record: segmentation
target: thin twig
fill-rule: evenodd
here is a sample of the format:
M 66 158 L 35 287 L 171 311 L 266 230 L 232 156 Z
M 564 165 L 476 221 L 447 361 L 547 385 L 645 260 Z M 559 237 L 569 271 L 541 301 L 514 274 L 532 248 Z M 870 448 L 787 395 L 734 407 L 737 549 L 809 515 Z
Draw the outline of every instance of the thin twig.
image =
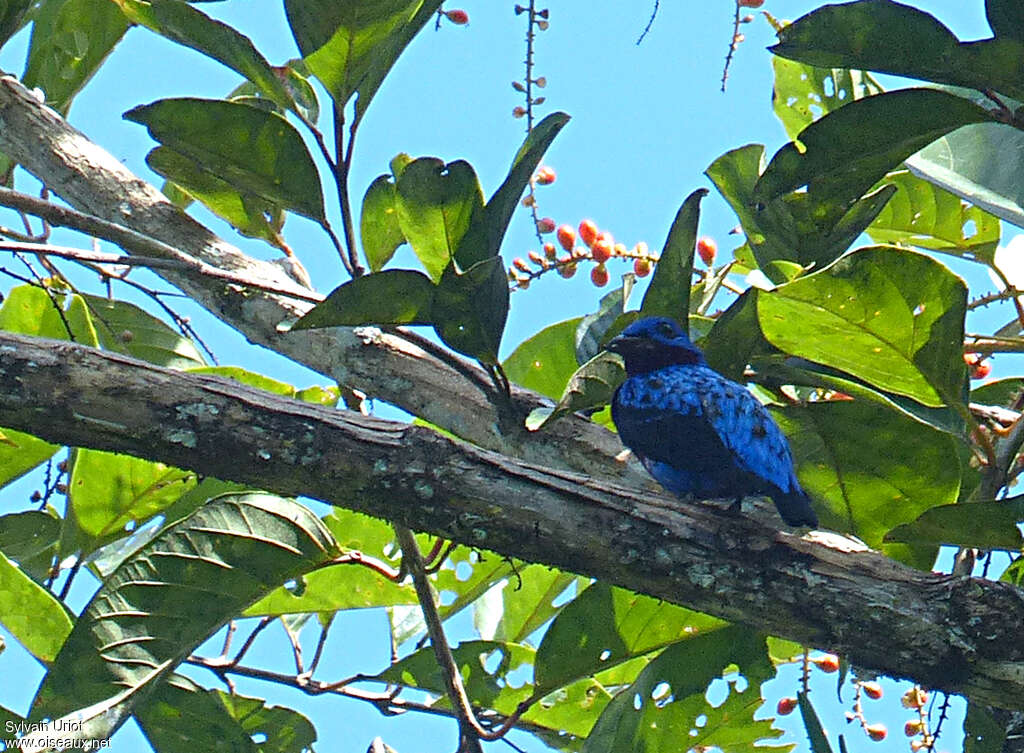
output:
M 330 233 L 345 267 L 352 277 L 361 276 L 364 272 L 358 259 L 348 186 L 348 179 L 351 166 L 352 148 L 354 140 L 354 130 L 350 133 L 347 149 L 345 145 L 345 118 L 343 109 L 335 103 L 333 109 L 335 159 L 334 176 L 342 219 L 345 244 L 344 250 L 334 234 Z
M 733 27 L 733 32 L 725 62 L 721 82 L 721 90 L 724 94 L 726 90 L 726 86 L 730 68 L 735 51 L 738 45 L 737 39 L 739 34 L 741 9 L 738 0 L 735 2 L 735 9 Z
M 655 0 L 653 10 L 643 31 L 637 40 L 635 45 L 639 46 L 647 35 L 651 28 L 658 12 L 659 8 L 659 0 Z

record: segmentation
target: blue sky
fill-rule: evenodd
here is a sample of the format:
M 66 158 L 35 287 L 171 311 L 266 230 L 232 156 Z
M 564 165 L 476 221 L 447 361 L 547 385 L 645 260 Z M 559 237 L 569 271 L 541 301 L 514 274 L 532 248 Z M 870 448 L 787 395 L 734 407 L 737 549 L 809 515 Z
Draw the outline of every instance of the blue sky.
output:
M 761 17 L 743 28 L 746 38 L 733 61 L 727 93 L 720 93 L 720 76 L 732 29 L 732 4 L 726 0 L 698 3 L 664 1 L 643 45 L 635 44 L 653 8 L 653 1 L 628 3 L 569 0 L 551 3 L 550 29 L 538 34 L 535 73 L 548 79 L 540 115 L 561 109 L 573 116 L 544 160 L 558 172 L 555 184 L 538 189 L 542 215 L 573 224 L 589 216 L 629 245 L 642 240 L 659 250 L 681 200 L 698 186 L 711 186 L 701 173 L 722 152 L 754 141 L 766 144 L 769 155 L 786 140 L 771 111 L 771 58 L 764 49 L 775 36 Z M 378 94 L 360 131 L 351 183 L 354 201 L 397 152 L 471 161 L 488 195 L 499 185 L 524 135 L 524 122 L 510 115 L 522 100 L 509 84 L 523 77 L 525 17 L 513 14 L 514 0 L 468 0 L 445 6 L 466 8 L 472 21 L 464 28 L 445 23 L 437 33 L 430 27 L 414 41 Z M 70 121 L 140 175 L 161 184 L 145 166 L 144 157 L 153 144 L 143 127 L 121 120 L 121 114 L 137 105 L 172 96 L 222 97 L 240 82 L 233 72 L 141 29 L 133 29 L 73 105 Z M 299 708 L 313 719 L 320 734 L 319 750 L 363 751 L 377 733 L 403 753 L 436 750 L 435 739 L 453 745 L 453 726 L 428 716 L 385 720 L 369 706 L 327 698 L 312 699 L 241 681 L 239 690 Z M 542 326 L 592 310 L 601 294 L 583 272 L 569 282 L 550 274 L 524 292 L 514 293 L 503 355 Z M 297 55 L 280 4 L 233 1 L 198 6 L 244 31 L 275 65 Z M 347 615 L 329 647 L 333 675 L 382 667 L 387 660 L 384 615 L 377 612 Z M 241 365 L 299 385 L 325 381 L 321 376 L 259 350 L 197 310 L 188 311 L 223 363 Z M 337 258 L 320 229 L 294 215 L 286 224 L 285 235 L 324 293 L 344 280 Z M 932 12 L 964 39 L 988 36 L 982 0 L 954 1 L 916 2 L 918 7 Z M 725 256 L 734 244 L 727 234 L 737 220 L 713 190 L 703 205 L 701 232 L 716 237 Z M 538 246 L 525 210 L 514 221 L 503 247 L 507 262 Z M 39 678 L 42 670 L 1 630 L 9 647 L 0 659 L 6 677 Z M 22 684 L 0 683 L 0 703 L 25 713 L 36 679 Z M 764 8 L 780 18 L 796 18 L 819 4 L 805 0 L 768 0 Z M 16 72 L 23 69 L 24 37 L 0 52 L 0 68 Z M 221 223 L 210 220 L 218 231 L 256 256 L 277 256 L 267 245 L 242 239 Z M 280 663 L 283 636 L 279 633 L 257 643 L 260 661 Z M 4 512 L 20 507 L 32 485 L 27 481 L 0 499 Z M 116 737 L 115 751 L 138 751 L 138 732 L 130 725 Z M 985 284 L 985 276 L 961 263 L 952 266 L 974 285 Z M 843 720 L 840 707 L 826 706 L 824 713 L 836 733 Z M 791 672 L 773 684 L 781 694 L 796 690 Z M 518 738 L 529 752 L 545 749 L 530 737 Z M 895 735 L 902 725 L 902 711 L 886 721 Z M 80 605 L 90 595 L 84 581 L 74 594 Z M 834 698 L 834 690 L 822 683 L 816 699 Z M 396 265 L 413 266 L 411 256 L 399 254 Z M 611 265 L 613 283 L 628 266 Z M 333 191 L 325 191 L 334 219 Z M 946 723 L 948 733 L 957 730 L 956 719 Z M 791 716 L 786 729 L 800 728 Z

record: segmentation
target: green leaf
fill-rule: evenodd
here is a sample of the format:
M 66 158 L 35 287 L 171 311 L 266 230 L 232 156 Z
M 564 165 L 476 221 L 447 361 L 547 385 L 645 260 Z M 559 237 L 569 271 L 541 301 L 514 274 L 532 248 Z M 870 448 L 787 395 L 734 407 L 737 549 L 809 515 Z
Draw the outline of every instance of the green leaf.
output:
M 761 707 L 760 683 L 772 675 L 764 638 L 745 627 L 731 626 L 695 636 L 672 645 L 646 666 L 633 683 L 617 695 L 607 707 L 583 745 L 583 753 L 618 753 L 622 751 L 677 751 L 681 740 L 687 748 L 720 749 L 729 753 L 753 750 L 756 741 L 781 737 L 782 730 L 774 730 L 770 719 L 755 721 L 753 716 Z M 710 683 L 728 673 L 730 667 L 738 667 L 748 685 L 741 693 L 734 682 L 730 682 L 728 698 L 713 706 L 706 697 Z
M 771 411 L 789 439 L 801 485 L 814 500 L 824 527 L 857 536 L 873 548 L 880 548 L 888 531 L 901 524 L 911 522 L 927 509 L 956 501 L 960 480 L 960 467 L 956 446 L 951 437 L 874 402 L 856 400 L 815 402 Z M 906 549 L 887 544 L 882 550 L 898 558 L 906 557 Z
M 57 451 L 58 447 L 30 435 L 4 428 L 0 430 L 4 438 L 0 445 L 0 486 L 4 486 L 22 476 L 48 459 Z
M 191 340 L 184 337 L 165 323 L 134 304 L 124 301 L 114 300 L 85 294 L 84 298 L 93 314 L 98 340 L 104 349 L 125 354 L 164 367 L 178 369 L 187 369 L 206 365 L 206 361 Z
M 597 408 L 609 404 L 615 390 L 625 379 L 625 370 L 620 356 L 604 351 L 577 369 L 570 378 L 560 400 L 553 410 L 539 414 L 528 419 L 527 425 L 530 430 L 539 430 L 558 419 L 573 412 Z
M 109 0 L 48 0 L 39 5 L 33 16 L 33 27 L 26 68 L 22 81 L 29 89 L 39 87 L 45 93 L 46 103 L 65 116 L 73 98 L 93 75 L 129 27 L 129 23 L 119 8 Z
M 446 164 L 436 158 L 421 158 L 408 163 L 396 177 L 394 192 L 394 205 L 400 230 L 432 279 L 438 281 L 455 256 L 461 240 L 472 224 L 481 222 L 484 207 L 482 190 L 472 165 L 461 160 Z M 474 262 L 464 263 L 468 259 L 458 258 L 459 266 L 465 270 Z
M 560 396 L 567 382 L 577 367 L 574 351 L 574 342 L 576 330 L 583 318 L 578 317 L 548 326 L 519 345 L 502 364 L 507 377 L 514 383 L 554 399 Z
M 371 271 L 378 272 L 387 264 L 397 249 L 406 239 L 401 229 L 397 213 L 395 187 L 392 177 L 385 174 L 377 177 L 368 188 L 363 198 L 360 221 L 360 231 L 363 249 Z
M 412 584 L 396 584 L 357 562 L 319 569 L 303 576 L 301 587 L 283 586 L 276 589 L 245 610 L 245 617 L 313 613 L 327 614 L 339 610 L 386 606 L 418 604 Z M 336 508 L 323 520 L 342 552 L 359 552 L 397 569 L 398 563 L 390 558 L 395 531 L 387 523 L 356 513 Z
M 537 652 L 534 680 L 539 689 L 552 690 L 679 641 L 721 629 L 728 624 L 719 619 L 656 599 L 595 582 L 561 611 L 546 632 Z
M 189 200 L 198 200 L 215 214 L 225 220 L 245 236 L 277 242 L 284 221 L 283 210 L 267 200 L 252 193 L 241 192 L 229 183 L 206 169 L 201 163 L 167 147 L 156 147 L 146 157 L 147 165 L 156 173 L 173 181 L 167 185 L 176 187 Z
M 603 350 L 606 343 L 628 325 L 626 314 L 631 314 L 628 318 L 634 320 L 640 316 L 639 312 L 627 312 L 626 307 L 628 303 L 626 285 L 624 284 L 606 294 L 600 299 L 597 311 L 583 317 L 575 333 L 575 356 L 577 365 L 582 365 L 596 356 Z
M 913 544 L 948 545 L 986 549 L 1020 550 L 1023 539 L 1016 523 L 1024 521 L 1024 498 L 1017 497 L 1005 500 L 944 505 L 926 510 L 913 522 L 897 526 L 885 536 L 885 541 Z
M 475 223 L 462 240 L 456 256 L 459 264 L 463 269 L 478 261 L 498 254 L 506 231 L 525 189 L 545 153 L 554 139 L 569 120 L 569 116 L 562 112 L 556 112 L 547 116 L 534 126 L 519 149 L 504 181 L 487 202 L 483 223 Z
M 542 565 L 524 565 L 503 580 L 501 587 L 488 591 L 486 597 L 477 599 L 474 603 L 474 625 L 484 639 L 517 642 L 527 642 L 530 636 L 564 608 L 564 604 L 556 606 L 554 602 L 574 584 L 582 588 L 586 583 L 586 579 Z
M 357 118 L 361 119 L 383 79 L 412 38 L 430 20 L 442 0 L 376 0 L 359 3 L 340 3 L 329 0 L 286 0 L 285 8 L 292 33 L 308 67 L 330 93 L 338 109 L 342 110 L 352 95 L 358 92 Z
M 1018 40 L 1024 41 L 1024 7 L 1016 0 L 986 0 L 985 5 L 986 16 L 990 26 L 996 37 L 1006 37 Z
M 782 351 L 845 371 L 882 390 L 910 397 L 928 406 L 962 403 L 966 388 L 966 369 L 962 360 L 963 327 L 967 292 L 964 282 L 939 262 L 920 254 L 883 247 L 870 247 L 851 253 L 824 270 L 757 296 L 757 317 L 765 337 Z
M 471 356 L 485 364 L 497 364 L 499 348 L 509 309 L 509 288 L 505 269 L 499 256 L 493 256 L 476 263 L 461 274 L 451 264 L 445 271 L 436 289 L 431 311 L 434 327 L 439 337 L 450 347 L 457 351 Z
M 964 723 L 964 753 L 998 753 L 1003 750 L 1007 734 L 1006 727 L 995 720 L 986 708 L 968 700 L 966 716 Z
M 69 554 L 81 548 L 88 553 L 114 539 L 119 538 L 169 507 L 196 484 L 196 474 L 169 466 L 124 455 L 87 449 L 77 449 L 74 454 L 69 485 L 69 510 L 62 551 Z
M 31 654 L 45 665 L 53 661 L 72 628 L 72 619 L 61 603 L 48 591 L 37 583 L 0 552 L 0 623 Z
M 788 144 L 778 151 L 754 187 L 753 197 L 756 202 L 765 203 L 805 185 L 811 201 L 831 201 L 842 207 L 858 199 L 890 170 L 933 141 L 962 126 L 992 120 L 988 112 L 967 99 L 932 89 L 908 89 L 856 100 L 811 124 L 799 134 L 797 142 Z M 891 127 L 894 121 L 903 124 L 898 130 Z
M 114 0 L 128 18 L 173 41 L 201 52 L 235 71 L 258 87 L 261 92 L 282 107 L 297 111 L 287 90 L 277 72 L 258 51 L 248 38 L 231 27 L 210 17 L 181 0 Z
M 977 207 L 964 205 L 957 196 L 904 170 L 886 175 L 886 181 L 899 189 L 866 230 L 874 242 L 907 245 L 957 255 L 967 259 L 992 263 L 1000 237 L 999 219 Z
M 265 700 L 222 691 L 212 692 L 227 711 L 239 724 L 251 740 L 258 740 L 257 749 L 260 753 L 302 753 L 313 750 L 313 744 L 317 739 L 315 728 L 307 717 L 295 710 L 280 706 L 268 705 Z
M 801 690 L 796 693 L 801 715 L 813 753 L 832 753 L 832 749 L 816 711 L 806 691 Z
M 296 397 L 297 392 L 294 386 L 267 376 L 246 370 L 239 367 L 221 366 L 190 368 L 189 373 L 220 376 L 257 389 L 288 397 Z
M 1000 406 L 1009 408 L 1024 388 L 1024 377 L 1011 377 L 1003 379 L 991 381 L 971 390 L 971 402 Z
M 72 339 L 87 345 L 95 345 L 97 334 L 93 327 L 89 314 L 81 296 L 72 295 L 69 303 L 67 296 L 61 292 L 30 285 L 21 285 L 10 289 L 0 308 L 0 329 L 20 334 L 64 340 Z
M 126 560 L 109 576 L 80 616 L 47 675 L 33 705 L 33 718 L 52 717 L 124 694 L 117 706 L 128 709 L 142 699 L 142 683 L 151 683 L 173 669 L 190 652 L 239 611 L 283 582 L 317 568 L 339 554 L 330 534 L 317 517 L 297 502 L 263 494 L 240 494 L 216 498 L 189 517 L 169 527 Z
M 704 341 L 703 346 L 706 359 L 714 370 L 734 381 L 743 382 L 746 368 L 756 356 L 775 354 L 777 350 L 764 338 L 758 318 L 758 298 L 762 291 L 750 287 L 718 317 Z
M 125 119 L 145 125 L 153 139 L 185 156 L 242 192 L 251 194 L 320 222 L 325 221 L 323 198 L 317 169 L 300 135 L 283 116 L 253 106 L 227 101 L 190 98 L 161 99 L 151 104 L 137 107 L 124 114 Z
M 431 312 L 435 291 L 435 287 L 429 278 L 421 272 L 410 270 L 385 270 L 377 273 L 356 278 L 345 283 L 332 291 L 327 298 L 304 315 L 292 328 L 296 330 L 336 326 L 354 326 L 372 324 L 432 324 Z
M 218 692 L 202 688 L 189 678 L 177 674 L 172 676 L 135 709 L 135 717 L 153 749 L 162 753 L 182 753 L 196 749 L 214 750 L 223 749 L 241 753 L 256 753 L 259 749 L 234 716 L 230 713 Z
M 870 75 L 862 71 L 839 68 L 822 68 L 775 56 L 772 63 L 774 74 L 773 109 L 790 139 L 795 139 L 803 129 L 822 116 L 854 100 L 881 93 L 883 89 Z
M 19 566 L 26 573 L 41 583 L 48 576 L 51 564 L 57 552 L 57 546 L 62 521 L 48 505 L 46 510 L 31 510 L 0 516 L 0 551 Z
M 0 11 L 0 47 L 7 43 L 9 39 L 21 29 L 25 22 L 27 10 L 32 6 L 31 0 L 9 0 Z
M 676 214 L 651 281 L 641 304 L 641 316 L 663 316 L 672 318 L 688 329 L 689 303 L 700 203 L 708 191 L 702 188 L 696 190 L 688 196 Z
M 779 30 L 779 43 L 769 49 L 777 55 L 818 66 L 870 70 L 982 90 L 993 89 L 1019 99 L 1024 97 L 1024 83 L 1019 68 L 1009 61 L 1019 60 L 1024 50 L 1018 39 L 1007 37 L 963 44 L 942 24 L 932 16 L 911 6 L 885 0 L 861 0 L 857 2 L 823 6 Z

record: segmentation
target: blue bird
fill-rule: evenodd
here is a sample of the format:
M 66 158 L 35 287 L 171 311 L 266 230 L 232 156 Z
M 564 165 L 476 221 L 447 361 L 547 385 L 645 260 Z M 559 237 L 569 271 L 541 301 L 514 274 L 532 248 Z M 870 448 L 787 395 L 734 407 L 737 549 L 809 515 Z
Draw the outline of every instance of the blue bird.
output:
M 735 497 L 737 506 L 744 496 L 763 495 L 772 498 L 783 520 L 789 525 L 817 527 L 819 521 L 796 477 L 787 440 L 768 412 L 744 386 L 731 381 L 710 369 L 702 353 L 672 319 L 653 317 L 634 322 L 608 344 L 607 349 L 624 357 L 627 378 L 614 393 L 610 412 L 623 444 L 637 456 L 649 472 L 664 488 L 680 496 L 689 495 L 705 499 Z

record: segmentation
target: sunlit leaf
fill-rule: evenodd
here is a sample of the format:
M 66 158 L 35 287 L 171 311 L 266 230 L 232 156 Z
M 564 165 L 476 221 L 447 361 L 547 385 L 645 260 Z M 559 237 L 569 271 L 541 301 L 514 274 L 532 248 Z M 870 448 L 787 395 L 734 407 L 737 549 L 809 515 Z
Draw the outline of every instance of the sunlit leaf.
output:
M 399 222 L 396 205 L 395 185 L 390 175 L 380 175 L 371 183 L 363 198 L 360 221 L 360 231 L 363 249 L 370 269 L 374 272 L 380 271 L 387 263 L 400 245 L 406 241 Z
M 582 318 L 578 317 L 548 326 L 519 345 L 503 363 L 504 371 L 512 382 L 557 400 L 561 395 L 569 378 L 577 368 L 574 352 L 574 336 Z
M 345 283 L 337 288 L 322 302 L 308 312 L 291 328 L 297 330 L 333 326 L 353 326 L 371 324 L 429 324 L 433 322 L 431 311 L 435 292 L 435 287 L 427 276 L 420 272 L 412 270 L 385 270 L 377 273 L 356 278 Z
M 1018 497 L 1005 500 L 944 505 L 928 509 L 912 522 L 897 526 L 886 535 L 885 541 L 918 544 L 948 545 L 986 549 L 999 549 L 1019 551 L 1022 543 L 1022 535 L 1016 524 L 1024 520 L 1024 500 Z
M 72 618 L 55 596 L 32 579 L 7 557 L 0 553 L 0 623 L 27 651 L 44 664 L 48 664 L 54 660 L 72 627 Z

